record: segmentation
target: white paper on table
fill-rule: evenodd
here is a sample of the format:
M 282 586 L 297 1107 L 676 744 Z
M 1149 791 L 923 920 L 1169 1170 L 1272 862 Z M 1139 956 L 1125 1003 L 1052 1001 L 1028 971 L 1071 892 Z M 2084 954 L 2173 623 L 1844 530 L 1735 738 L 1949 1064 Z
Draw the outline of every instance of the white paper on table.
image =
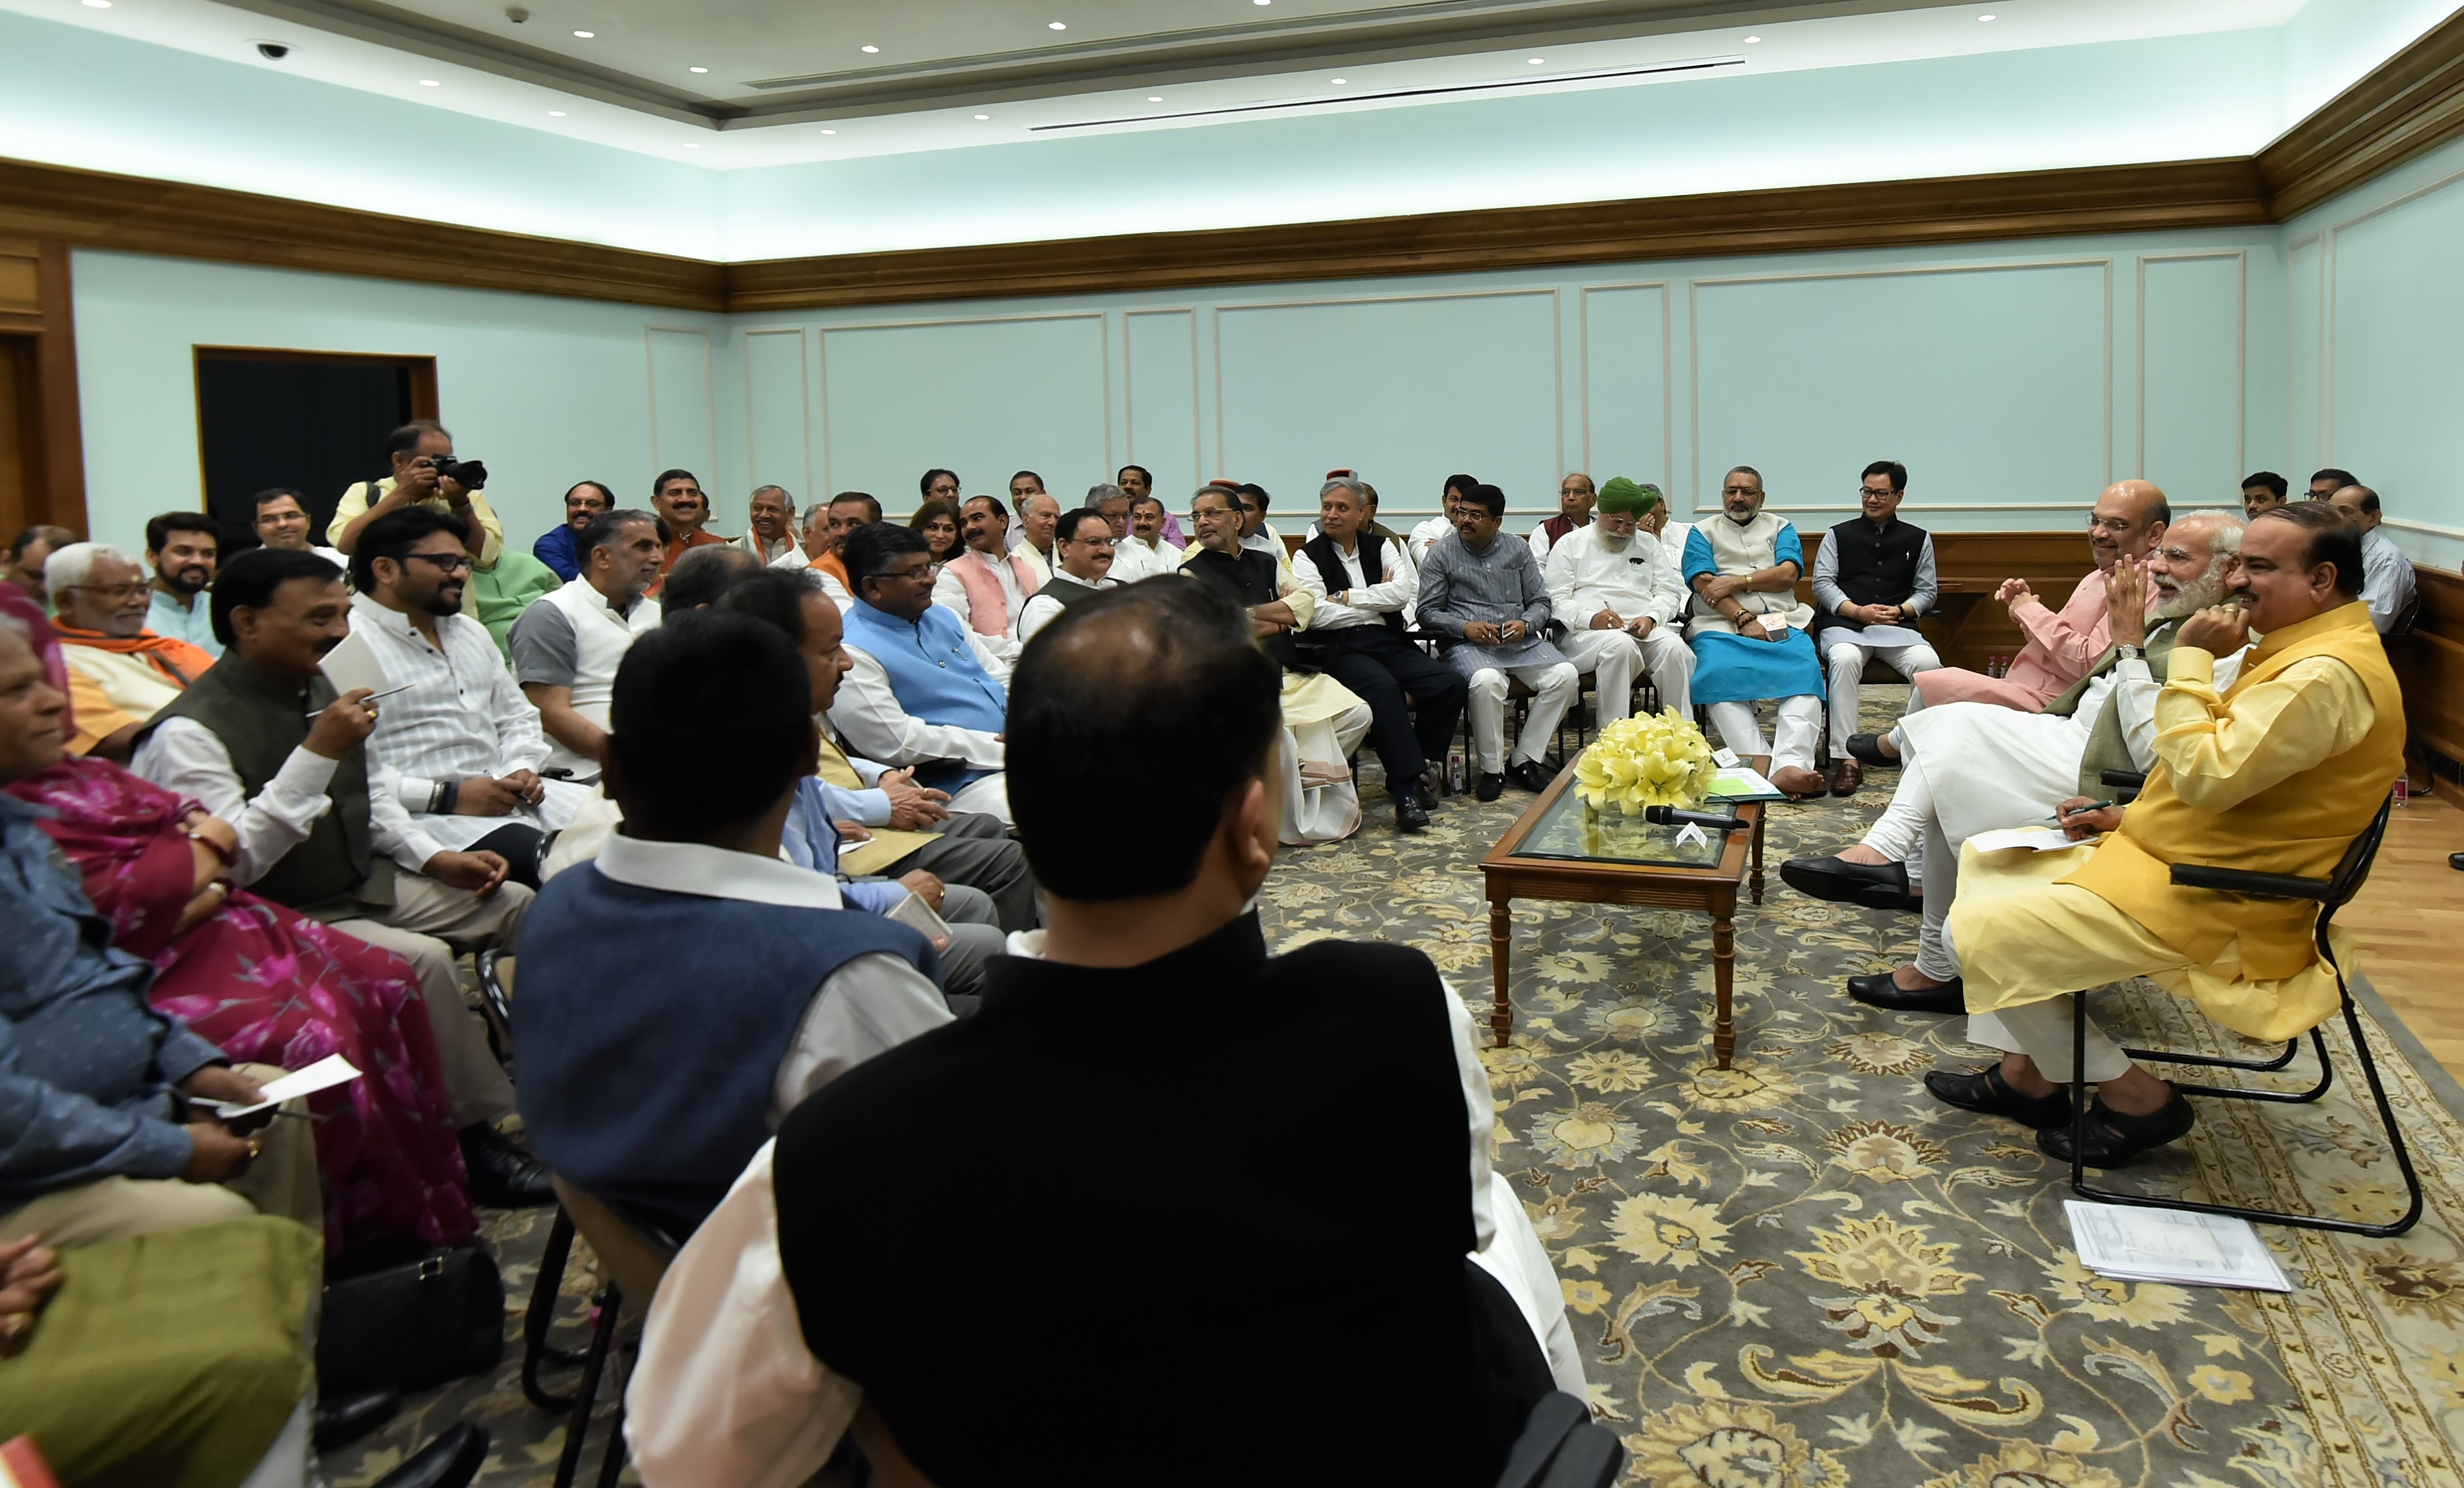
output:
M 211 1108 L 220 1119 L 228 1121 L 248 1115 L 361 1078 L 362 1074 L 344 1056 L 337 1053 L 299 1070 L 262 1084 L 262 1099 L 254 1104 L 205 1102 L 194 1103 Z
M 323 657 L 319 666 L 340 694 L 363 688 L 375 692 L 385 692 L 392 685 L 373 647 L 363 633 L 355 629 Z
M 1967 842 L 1981 851 L 1993 851 L 2019 848 L 2035 851 L 2055 850 L 2082 845 L 2081 842 L 2072 840 L 2061 829 L 2054 827 L 2014 827 L 1976 833 L 1967 839 Z
M 2069 1200 L 2064 1204 L 2080 1263 L 2101 1274 L 2123 1280 L 2288 1292 L 2294 1288 L 2250 1221 L 2235 1217 Z

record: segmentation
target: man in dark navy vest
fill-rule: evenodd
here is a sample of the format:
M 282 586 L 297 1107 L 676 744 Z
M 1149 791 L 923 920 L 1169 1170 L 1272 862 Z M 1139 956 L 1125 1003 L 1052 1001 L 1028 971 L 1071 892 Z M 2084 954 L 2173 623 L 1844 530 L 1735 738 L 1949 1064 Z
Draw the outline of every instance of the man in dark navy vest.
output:
M 1917 619 L 1935 608 L 1939 596 L 1934 552 L 1928 533 L 1897 518 L 1906 485 L 1906 467 L 1895 461 L 1876 461 L 1864 470 L 1859 496 L 1862 515 L 1833 527 L 1822 539 L 1813 573 L 1815 642 L 1828 668 L 1833 796 L 1850 796 L 1861 783 L 1861 765 L 1849 752 L 1848 741 L 1857 729 L 1860 679 L 1868 662 L 1879 657 L 1905 678 L 1943 666 L 1917 627 Z
M 1019 832 L 1049 901 L 1040 955 L 995 960 L 980 1012 L 854 1068 L 795 1110 L 662 1283 L 628 1399 L 630 1436 L 647 1481 L 801 1482 L 823 1465 L 849 1419 L 873 1464 L 902 1460 L 941 1488 L 1064 1479 L 1077 1486 L 1493 1484 L 1530 1403 L 1550 1390 L 1585 1388 L 1559 1286 L 1509 1181 L 1488 1167 L 1493 1104 L 1462 1004 L 1418 950 L 1329 940 L 1276 957 L 1249 906 L 1277 855 L 1279 682 L 1233 599 L 1211 583 L 1131 584 L 1072 606 L 1023 654 L 1010 719 Z M 1378 1181 L 1333 1197 L 1273 1134 L 1372 1116 L 1379 1132 Z M 1168 760 L 1190 787 L 1160 797 L 1133 834 L 1087 831 L 1086 802 L 1111 799 L 1122 760 Z M 1155 1351 L 1180 1324 L 1166 1304 L 1194 1276 L 1209 1279 L 1204 1345 L 1155 1369 Z M 1126 1202 L 1166 1245 L 1107 1245 L 1089 1218 Z M 1309 1037 L 1243 1009 L 1307 1007 Z M 1345 1258 L 1375 1257 L 1372 1286 Z
M 603 781 L 624 811 L 624 826 L 592 862 L 555 876 L 538 897 L 525 930 L 516 1021 L 522 1080 L 519 1101 L 533 1146 L 558 1175 L 682 1235 L 698 1225 L 786 1111 L 813 1090 L 885 1049 L 949 1021 L 935 953 L 920 932 L 880 915 L 848 911 L 834 879 L 781 860 L 781 832 L 800 781 L 816 769 L 820 745 L 804 659 L 776 627 L 743 615 L 702 609 L 648 633 L 629 649 L 615 681 Z M 711 739 L 727 741 L 727 768 L 706 768 Z

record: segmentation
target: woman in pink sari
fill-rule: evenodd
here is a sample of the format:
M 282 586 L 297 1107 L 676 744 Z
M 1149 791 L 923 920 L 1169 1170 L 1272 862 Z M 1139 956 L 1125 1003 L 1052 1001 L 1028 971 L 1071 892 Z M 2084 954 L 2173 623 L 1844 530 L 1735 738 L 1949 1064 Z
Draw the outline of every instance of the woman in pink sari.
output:
M 230 829 L 188 802 L 100 758 L 65 756 L 51 768 L 9 784 L 10 793 L 55 813 L 42 824 L 81 875 L 88 897 L 112 925 L 114 945 L 152 962 L 158 974 L 148 997 L 234 1059 L 297 1069 L 339 1052 L 364 1077 L 310 1097 L 324 1199 L 328 1272 L 357 1271 L 471 1241 L 476 1229 L 425 1004 L 407 962 L 221 881 L 221 861 L 231 844 Z

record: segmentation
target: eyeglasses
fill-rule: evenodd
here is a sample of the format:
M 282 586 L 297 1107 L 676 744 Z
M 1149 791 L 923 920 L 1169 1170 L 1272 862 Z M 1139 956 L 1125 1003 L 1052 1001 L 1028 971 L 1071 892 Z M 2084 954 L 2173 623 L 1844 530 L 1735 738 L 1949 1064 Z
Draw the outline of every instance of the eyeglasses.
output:
M 113 601 L 125 601 L 146 590 L 150 585 L 141 580 L 111 585 L 79 584 L 62 586 L 63 590 L 73 589 L 103 597 Z
M 931 561 L 913 568 L 890 570 L 873 577 L 927 580 L 936 578 L 945 565 L 938 561 Z
M 1889 497 L 1900 493 L 1887 489 L 1878 490 L 1874 488 L 1860 486 L 1856 492 L 1860 499 L 1867 496 Z
M 1120 539 L 1108 535 L 1100 537 L 1074 537 L 1067 540 L 1079 545 L 1110 548 L 1115 546 Z
M 428 554 L 412 552 L 403 555 L 407 558 L 415 559 L 433 565 L 448 575 L 468 571 L 473 566 L 473 559 L 466 554 L 447 555 Z

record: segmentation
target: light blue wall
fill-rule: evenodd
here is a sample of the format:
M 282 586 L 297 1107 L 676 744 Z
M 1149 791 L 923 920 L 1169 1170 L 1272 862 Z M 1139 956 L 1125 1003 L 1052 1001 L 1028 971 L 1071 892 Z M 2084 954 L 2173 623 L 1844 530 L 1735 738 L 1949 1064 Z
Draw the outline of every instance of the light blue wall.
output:
M 2418 560 L 2454 571 L 2464 559 L 2464 146 L 2453 142 L 2285 225 L 2289 339 L 2287 398 L 2288 474 L 2329 464 L 2349 469 L 2382 494 L 2389 534 Z

